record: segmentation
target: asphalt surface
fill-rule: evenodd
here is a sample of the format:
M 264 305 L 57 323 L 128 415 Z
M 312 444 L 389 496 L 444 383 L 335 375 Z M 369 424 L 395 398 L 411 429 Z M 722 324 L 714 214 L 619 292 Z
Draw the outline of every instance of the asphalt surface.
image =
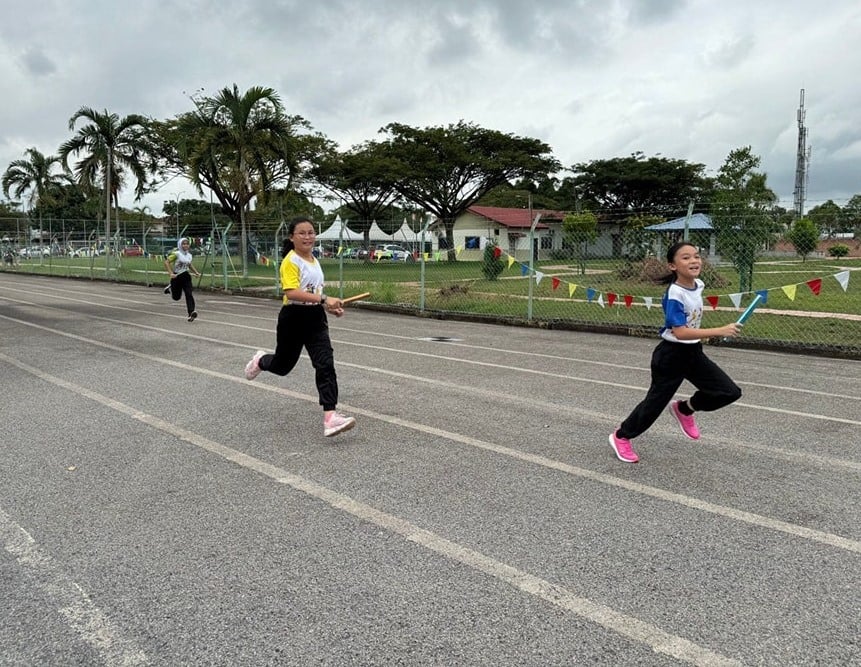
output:
M 244 380 L 243 367 L 256 349 L 272 349 L 278 302 L 196 291 L 200 318 L 194 323 L 161 289 L 0 273 L 0 665 L 861 665 L 861 363 L 725 348 L 706 350 L 744 389 L 739 403 L 698 417 L 703 439 L 688 441 L 668 413 L 634 443 L 642 461 L 635 466 L 617 461 L 606 437 L 645 393 L 652 340 L 407 317 L 354 308 L 331 322 L 343 411 L 358 418 L 357 428 L 334 439 L 324 438 L 311 365 L 305 355 L 291 375 Z

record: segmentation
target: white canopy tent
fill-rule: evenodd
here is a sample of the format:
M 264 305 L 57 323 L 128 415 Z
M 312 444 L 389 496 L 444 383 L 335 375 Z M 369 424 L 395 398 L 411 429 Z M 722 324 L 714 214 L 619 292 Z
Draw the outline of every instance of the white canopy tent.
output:
M 346 222 L 342 222 L 340 218 L 336 218 L 332 225 L 316 237 L 317 241 L 336 241 L 340 240 L 352 242 L 363 240 L 363 235 L 352 231 L 347 227 Z

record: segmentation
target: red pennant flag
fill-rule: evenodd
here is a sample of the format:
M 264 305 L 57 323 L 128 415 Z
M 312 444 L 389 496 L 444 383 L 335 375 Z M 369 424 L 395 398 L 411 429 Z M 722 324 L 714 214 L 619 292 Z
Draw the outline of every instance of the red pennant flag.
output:
M 613 305 L 617 297 L 617 294 L 610 292 L 607 293 L 609 307 L 610 306 L 614 306 Z
M 552 289 L 555 290 L 560 286 L 561 282 L 559 278 L 555 277 L 553 277 L 551 282 L 552 284 Z
M 806 283 L 813 293 L 813 294 L 818 296 L 820 294 L 822 283 L 821 279 L 817 278 L 811 280 Z
M 717 296 L 707 296 L 706 298 L 708 302 L 712 307 L 713 311 L 717 309 L 719 297 Z
M 630 308 L 633 302 L 633 296 L 631 295 L 624 295 L 624 301 L 626 308 Z
M 499 246 L 495 246 L 493 250 L 493 256 L 496 260 L 497 259 L 501 256 L 502 252 L 501 248 Z

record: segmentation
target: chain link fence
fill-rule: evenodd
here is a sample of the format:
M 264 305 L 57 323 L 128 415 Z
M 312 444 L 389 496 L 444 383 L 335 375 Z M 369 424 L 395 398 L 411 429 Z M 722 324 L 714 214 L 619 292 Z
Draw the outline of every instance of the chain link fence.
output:
M 320 232 L 317 250 L 331 293 L 342 297 L 370 291 L 362 306 L 428 316 L 654 337 L 663 320 L 660 302 L 665 288 L 655 282 L 666 271 L 665 248 L 685 235 L 702 250 L 705 291 L 704 327 L 716 327 L 734 320 L 758 293 L 763 300 L 739 338 L 714 344 L 784 350 L 861 359 L 861 241 L 853 234 L 820 241 L 806 257 L 799 257 L 793 245 L 778 235 L 758 247 L 754 257 L 739 269 L 739 261 L 720 255 L 727 238 L 717 239 L 710 230 L 670 229 L 643 232 L 635 241 L 640 249 L 632 253 L 632 239 L 618 226 L 586 242 L 572 245 L 545 230 L 521 229 L 514 232 L 489 228 L 468 230 L 454 235 L 454 247 L 448 247 L 442 230 L 355 233 L 345 223 Z M 247 272 L 244 276 L 239 230 L 228 223 L 220 225 L 175 226 L 170 236 L 147 229 L 145 223 L 114 223 L 111 239 L 106 240 L 103 222 L 42 220 L 42 236 L 34 239 L 29 218 L 0 219 L 0 239 L 3 255 L 2 270 L 162 286 L 167 282 L 163 259 L 181 236 L 191 237 L 196 268 L 203 274 L 196 287 L 279 298 L 278 269 L 285 223 L 252 221 L 248 226 Z

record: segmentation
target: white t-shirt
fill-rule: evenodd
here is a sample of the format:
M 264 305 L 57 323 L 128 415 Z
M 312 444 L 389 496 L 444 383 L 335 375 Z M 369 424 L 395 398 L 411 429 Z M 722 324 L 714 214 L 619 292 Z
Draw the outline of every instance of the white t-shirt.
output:
M 283 259 L 280 266 L 280 277 L 282 289 L 285 293 L 283 300 L 284 304 L 307 305 L 319 305 L 311 302 L 290 301 L 286 295 L 287 291 L 297 289 L 314 294 L 321 294 L 324 286 L 324 276 L 321 266 L 315 257 L 312 262 L 308 262 L 291 250 Z
M 660 330 L 661 337 L 668 341 L 677 343 L 692 344 L 698 343 L 702 339 L 680 340 L 672 333 L 672 327 L 683 326 L 694 329 L 700 329 L 703 312 L 703 304 L 702 293 L 704 289 L 704 284 L 702 280 L 696 279 L 694 288 L 686 288 L 674 282 L 670 285 L 662 298 L 662 306 L 665 316 L 664 326 Z

